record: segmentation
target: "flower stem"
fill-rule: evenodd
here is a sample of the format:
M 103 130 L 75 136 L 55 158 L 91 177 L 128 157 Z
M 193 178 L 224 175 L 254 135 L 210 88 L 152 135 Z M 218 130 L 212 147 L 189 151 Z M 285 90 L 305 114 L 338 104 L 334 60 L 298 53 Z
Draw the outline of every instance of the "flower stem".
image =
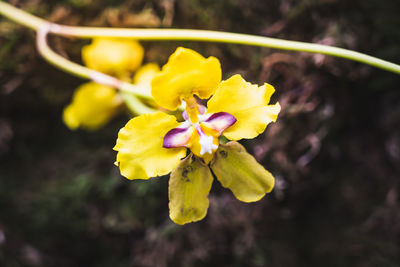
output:
M 147 114 L 155 112 L 156 110 L 149 107 L 139 100 L 134 94 L 127 92 L 121 92 L 122 98 L 123 98 L 126 105 L 132 112 L 138 115 L 143 114 Z
M 116 78 L 88 68 L 70 61 L 54 52 L 47 44 L 47 36 L 53 24 L 47 23 L 38 29 L 36 43 L 37 41 L 37 47 L 41 55 L 50 63 L 67 72 L 82 78 L 93 80 L 95 82 L 116 88 L 124 92 L 135 94 L 136 96 L 148 99 L 152 99 L 151 95 L 145 90 L 137 86 L 123 81 Z
M 96 82 L 119 89 L 126 104 L 129 109 L 136 114 L 142 114 L 151 113 L 155 111 L 154 109 L 148 107 L 140 101 L 137 97 L 138 96 L 145 98 L 151 99 L 150 95 L 146 93 L 147 91 L 134 85 L 115 78 L 72 62 L 62 57 L 51 50 L 47 43 L 47 35 L 52 25 L 48 23 L 41 27 L 37 32 L 37 47 L 40 53 L 47 61 L 60 68 L 79 77 L 90 79 Z
M 144 40 L 185 40 L 214 42 L 231 43 L 257 46 L 288 50 L 299 51 L 322 54 L 344 58 L 356 61 L 389 71 L 400 74 L 400 65 L 389 62 L 378 58 L 354 51 L 336 47 L 324 45 L 303 42 L 291 41 L 273 38 L 243 34 L 213 31 L 201 30 L 171 29 L 135 29 L 113 28 L 85 27 L 64 26 L 56 24 L 52 24 L 49 33 L 65 36 L 72 36 L 84 38 L 103 37 L 111 37 L 134 38 Z M 5 16 L 14 21 L 37 31 L 48 22 L 44 20 L 29 14 L 10 5 L 0 1 L 0 14 Z M 62 66 L 58 65 L 62 70 Z

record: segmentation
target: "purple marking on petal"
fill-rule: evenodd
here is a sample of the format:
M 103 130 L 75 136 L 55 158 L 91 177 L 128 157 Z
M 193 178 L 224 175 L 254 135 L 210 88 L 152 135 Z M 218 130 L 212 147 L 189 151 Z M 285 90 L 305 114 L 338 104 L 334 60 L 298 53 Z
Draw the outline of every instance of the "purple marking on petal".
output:
M 197 122 L 194 126 L 194 127 L 196 130 L 200 138 L 204 136 L 206 136 L 206 135 L 203 131 L 198 123 Z
M 211 115 L 207 120 L 203 122 L 207 126 L 219 132 L 220 136 L 221 135 L 223 131 L 233 125 L 237 120 L 234 116 L 226 112 L 219 112 Z
M 165 136 L 164 135 L 163 146 L 164 148 L 185 147 L 191 136 L 193 130 L 191 126 L 187 128 L 176 128 L 169 130 Z

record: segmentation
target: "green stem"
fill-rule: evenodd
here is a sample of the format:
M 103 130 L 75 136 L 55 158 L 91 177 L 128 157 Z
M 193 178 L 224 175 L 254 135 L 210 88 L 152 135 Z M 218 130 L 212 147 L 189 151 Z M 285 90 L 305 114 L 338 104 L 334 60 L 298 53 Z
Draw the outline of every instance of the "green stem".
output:
M 144 104 L 134 95 L 130 93 L 125 92 L 121 92 L 121 94 L 127 107 L 134 113 L 138 115 L 142 114 L 146 114 L 155 112 L 156 110 L 149 107 Z
M 32 15 L 24 11 L 14 7 L 11 5 L 4 2 L 0 1 L 0 14 L 1 14 L 11 20 L 26 27 L 30 28 L 36 31 L 45 24 L 46 24 L 46 21 L 42 19 Z
M 366 64 L 389 71 L 400 74 L 400 65 L 358 52 L 337 47 L 303 42 L 285 40 L 274 38 L 242 34 L 202 30 L 166 29 L 134 29 L 112 28 L 80 27 L 63 26 L 51 32 L 59 35 L 81 37 L 89 38 L 98 37 L 114 37 L 133 38 L 143 40 L 181 40 L 194 41 L 215 42 L 239 44 L 273 48 L 285 50 L 299 51 L 322 54 L 338 57 L 360 62 Z
M 82 66 L 72 62 L 62 57 L 51 50 L 47 43 L 47 35 L 52 24 L 46 24 L 37 30 L 37 47 L 40 53 L 48 62 L 70 73 L 83 78 L 87 78 L 99 83 L 117 88 L 121 91 L 121 94 L 126 104 L 130 110 L 137 114 L 153 113 L 155 110 L 148 107 L 140 101 L 136 96 L 151 99 L 151 96 L 144 89 L 102 73 Z
M 356 61 L 399 74 L 400 74 L 400 65 L 361 53 L 341 48 L 324 45 L 285 40 L 273 38 L 243 34 L 201 30 L 163 29 L 134 29 L 112 28 L 86 27 L 76 27 L 51 24 L 50 33 L 66 36 L 72 36 L 85 38 L 102 37 L 111 37 L 134 38 L 144 40 L 185 40 L 215 42 L 230 43 L 259 46 L 287 50 L 299 51 L 329 55 L 348 59 Z M 29 14 L 10 5 L 0 1 L 0 14 L 5 16 L 14 21 L 32 29 L 37 30 L 48 23 L 44 20 Z M 59 63 L 58 67 L 62 67 Z

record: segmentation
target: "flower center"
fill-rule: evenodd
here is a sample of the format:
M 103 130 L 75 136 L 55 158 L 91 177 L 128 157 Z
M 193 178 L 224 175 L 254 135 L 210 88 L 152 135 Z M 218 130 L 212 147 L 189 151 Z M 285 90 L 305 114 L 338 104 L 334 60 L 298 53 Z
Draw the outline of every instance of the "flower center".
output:
M 207 109 L 202 105 L 198 104 L 194 98 L 189 98 L 190 103 L 185 102 L 185 111 L 181 112 L 185 121 L 181 123 L 178 127 L 171 130 L 165 135 L 164 140 L 163 147 L 167 148 L 180 147 L 188 147 L 196 156 L 211 159 L 214 152 L 218 149 L 219 141 L 219 137 L 223 131 L 232 125 L 236 122 L 236 118 L 230 114 L 225 112 L 211 113 L 206 113 Z

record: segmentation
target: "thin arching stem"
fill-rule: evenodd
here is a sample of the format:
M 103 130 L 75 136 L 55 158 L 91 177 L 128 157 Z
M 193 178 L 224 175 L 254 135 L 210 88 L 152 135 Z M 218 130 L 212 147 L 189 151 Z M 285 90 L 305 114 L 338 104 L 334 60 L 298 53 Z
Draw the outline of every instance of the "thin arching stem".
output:
M 344 58 L 356 61 L 399 74 L 400 74 L 400 65 L 358 52 L 332 46 L 285 40 L 260 36 L 214 31 L 197 30 L 175 29 L 135 29 L 113 28 L 85 27 L 64 26 L 56 24 L 52 24 L 49 32 L 55 34 L 65 36 L 72 36 L 84 38 L 103 37 L 110 37 L 133 38 L 144 40 L 183 40 L 200 41 L 230 43 L 263 47 L 323 54 Z M 37 31 L 47 23 L 46 21 L 0 1 L 0 14 L 5 16 L 14 21 Z
M 39 53 L 50 63 L 66 71 L 79 77 L 89 79 L 95 82 L 116 88 L 122 91 L 122 95 L 129 109 L 136 114 L 153 113 L 155 110 L 147 106 L 137 99 L 137 96 L 144 98 L 150 99 L 152 98 L 148 91 L 135 85 L 131 84 L 94 70 L 85 67 L 70 61 L 54 52 L 48 45 L 47 40 L 47 36 L 51 27 L 51 24 L 44 24 L 37 32 L 36 42 Z
M 47 36 L 51 28 L 52 24 L 44 24 L 37 32 L 37 48 L 40 53 L 47 61 L 65 71 L 82 78 L 89 79 L 95 82 L 116 88 L 121 90 L 125 92 L 134 94 L 137 96 L 149 99 L 151 98 L 151 95 L 144 89 L 132 84 L 123 81 L 116 78 L 88 68 L 70 61 L 54 52 L 47 44 Z

